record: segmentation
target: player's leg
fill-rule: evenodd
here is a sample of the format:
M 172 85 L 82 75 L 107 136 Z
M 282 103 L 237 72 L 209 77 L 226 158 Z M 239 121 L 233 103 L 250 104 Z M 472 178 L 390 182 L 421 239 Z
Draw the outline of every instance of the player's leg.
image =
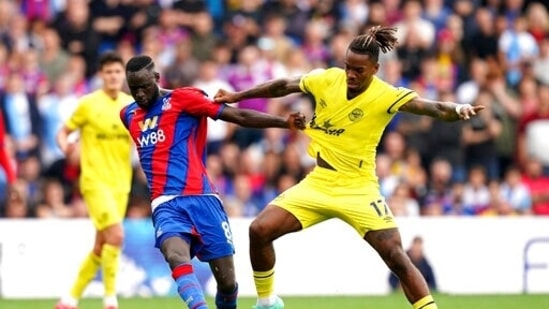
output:
M 238 286 L 236 280 L 233 256 L 232 255 L 216 259 L 209 262 L 212 272 L 217 283 L 217 290 L 215 302 L 218 309 L 236 309 L 237 307 Z
M 258 300 L 255 308 L 283 308 L 283 303 L 274 292 L 275 263 L 276 257 L 273 241 L 282 236 L 289 233 L 301 230 L 302 226 L 298 219 L 288 211 L 278 206 L 270 204 L 254 219 L 249 228 L 249 251 Z
M 124 238 L 124 234 L 122 222 L 118 222 L 105 228 L 101 232 L 105 241 L 101 250 L 101 261 L 104 289 L 105 293 L 104 300 L 104 305 L 106 309 L 116 309 L 118 305 L 116 294 L 117 293 L 116 284 L 117 277 Z
M 209 195 L 197 196 L 185 197 L 187 204 L 187 212 L 193 220 L 195 229 L 198 235 L 198 239 L 201 243 L 195 255 L 203 261 L 208 261 L 217 284 L 217 290 L 215 302 L 218 309 L 235 309 L 237 306 L 238 286 L 236 281 L 233 258 L 234 252 L 232 233 L 228 219 L 221 201 L 217 196 Z
M 322 208 L 327 195 L 318 189 L 318 179 L 314 178 L 314 173 L 308 176 L 305 180 L 285 191 L 271 202 L 252 222 L 249 229 L 249 249 L 255 284 L 258 297 L 256 308 L 283 308 L 283 302 L 274 294 L 275 260 L 275 250 L 272 242 L 285 234 L 300 231 L 331 217 L 322 213 Z
M 375 189 L 370 190 L 366 189 L 360 189 L 355 195 L 348 192 L 335 197 L 339 203 L 345 207 L 340 206 L 331 210 L 338 213 L 338 217 L 352 226 L 378 253 L 391 270 L 400 280 L 406 296 L 415 309 L 437 309 L 436 305 L 430 294 L 426 283 L 422 275 L 412 263 L 403 249 L 400 234 L 397 225 L 391 212 L 380 193 Z
M 86 191 L 82 193 L 91 220 L 96 230 L 95 239 L 93 249 L 82 262 L 78 271 L 77 277 L 70 290 L 70 294 L 61 299 L 56 306 L 56 309 L 65 309 L 76 308 L 79 301 L 88 284 L 92 281 L 102 264 L 102 251 L 105 241 L 104 234 L 100 231 L 104 228 L 102 224 L 103 220 L 101 216 L 105 208 L 103 201 L 105 200 L 103 196 L 96 191 Z
M 172 271 L 172 277 L 176 282 L 178 293 L 189 308 L 195 309 L 202 309 L 207 308 L 207 304 L 205 298 L 202 288 L 194 272 L 191 262 L 191 258 L 190 251 L 191 245 L 190 235 L 185 236 L 182 235 L 178 236 L 172 236 L 162 241 L 161 250 Z
M 101 265 L 101 251 L 104 241 L 102 234 L 98 231 L 96 231 L 94 245 L 92 250 L 83 260 L 78 271 L 76 279 L 70 290 L 70 294 L 62 298 L 56 305 L 55 309 L 71 309 L 76 308 L 79 301 L 85 289 L 95 276 Z
M 207 308 L 205 297 L 199 281 L 195 274 L 191 263 L 193 234 L 195 230 L 193 221 L 186 210 L 189 206 L 185 197 L 178 197 L 161 204 L 154 209 L 152 217 L 155 230 L 156 241 L 155 246 L 160 249 L 172 272 L 172 276 L 177 286 L 177 290 L 179 295 L 189 308 L 195 308 L 200 309 Z
M 118 308 L 118 303 L 116 295 L 117 291 L 116 286 L 117 278 L 124 239 L 123 221 L 128 201 L 128 193 L 122 193 L 103 191 L 96 194 L 101 197 L 103 203 L 96 208 L 101 209 L 99 226 L 104 240 L 104 243 L 101 249 L 101 260 L 104 289 L 105 291 L 104 304 L 105 309 L 114 309 Z
M 414 309 L 436 309 L 438 308 L 431 294 L 424 278 L 417 268 L 413 264 L 404 250 L 402 246 L 400 233 L 397 228 L 390 228 L 381 230 L 369 231 L 364 238 L 378 253 L 390 269 L 399 279 L 403 290 L 408 300 L 413 306 Z
M 71 291 L 71 295 L 77 299 L 81 298 L 82 294 L 87 286 L 93 279 L 97 273 L 101 265 L 101 253 L 102 247 L 104 243 L 104 238 L 101 232 L 96 231 L 94 245 L 92 251 L 85 259 L 81 265 L 80 269 L 78 273 L 77 279 Z

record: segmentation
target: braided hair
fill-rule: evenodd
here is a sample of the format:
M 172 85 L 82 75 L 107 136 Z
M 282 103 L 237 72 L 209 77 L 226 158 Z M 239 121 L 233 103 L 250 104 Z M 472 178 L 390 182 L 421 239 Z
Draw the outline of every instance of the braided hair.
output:
M 366 55 L 370 56 L 372 60 L 378 62 L 380 51 L 386 53 L 391 50 L 397 45 L 398 41 L 397 37 L 395 36 L 397 29 L 390 27 L 374 26 L 369 29 L 366 34 L 360 35 L 354 38 L 348 48 L 354 53 Z

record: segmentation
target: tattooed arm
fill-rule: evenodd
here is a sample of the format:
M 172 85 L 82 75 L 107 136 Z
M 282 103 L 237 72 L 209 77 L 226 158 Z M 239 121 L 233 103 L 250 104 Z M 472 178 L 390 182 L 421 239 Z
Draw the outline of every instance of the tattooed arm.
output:
M 475 115 L 485 107 L 483 106 L 473 106 L 469 104 L 460 104 L 448 102 L 435 101 L 417 97 L 419 98 L 413 99 L 400 107 L 399 111 L 428 116 L 446 121 L 468 120 L 471 117 Z
M 275 79 L 256 86 L 247 90 L 236 92 L 229 92 L 222 89 L 218 91 L 214 97 L 214 100 L 218 103 L 232 103 L 251 98 L 273 98 L 285 96 L 292 93 L 302 92 L 299 86 L 301 77 L 299 75 L 298 77 Z

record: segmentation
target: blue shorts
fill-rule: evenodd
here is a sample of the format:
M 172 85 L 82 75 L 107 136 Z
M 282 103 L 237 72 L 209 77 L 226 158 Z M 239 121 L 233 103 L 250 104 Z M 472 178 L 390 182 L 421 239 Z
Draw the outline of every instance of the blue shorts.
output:
M 195 256 L 202 261 L 209 261 L 234 254 L 234 247 L 229 222 L 221 201 L 216 195 L 194 195 L 190 196 L 179 196 L 161 204 L 155 208 L 152 217 L 156 238 L 155 247 L 160 248 L 164 240 L 171 237 L 180 237 L 187 241 L 191 247 L 191 257 Z

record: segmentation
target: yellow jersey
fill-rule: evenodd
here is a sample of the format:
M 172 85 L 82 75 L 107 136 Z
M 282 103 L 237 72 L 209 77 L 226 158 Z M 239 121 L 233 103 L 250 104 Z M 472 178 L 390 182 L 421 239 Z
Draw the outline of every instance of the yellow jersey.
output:
M 313 96 L 315 104 L 313 117 L 308 124 L 304 132 L 311 140 L 308 149 L 308 154 L 315 158 L 319 156 L 337 170 L 341 175 L 351 179 L 355 179 L 362 183 L 377 182 L 377 177 L 375 173 L 375 163 L 376 149 L 385 128 L 401 106 L 418 96 L 413 90 L 400 87 L 395 87 L 374 76 L 370 85 L 364 92 L 350 100 L 347 99 L 346 72 L 340 68 L 331 68 L 324 70 L 315 70 L 303 76 L 300 81 L 300 87 L 302 91 Z
M 106 189 L 116 192 L 129 192 L 131 185 L 132 169 L 131 158 L 133 145 L 130 136 L 120 120 L 119 113 L 122 108 L 133 101 L 132 97 L 125 93 L 121 92 L 116 99 L 112 99 L 102 90 L 97 90 L 82 97 L 75 111 L 65 124 L 72 130 L 80 130 L 81 171 L 80 180 L 80 186 L 82 191 L 98 189 Z

